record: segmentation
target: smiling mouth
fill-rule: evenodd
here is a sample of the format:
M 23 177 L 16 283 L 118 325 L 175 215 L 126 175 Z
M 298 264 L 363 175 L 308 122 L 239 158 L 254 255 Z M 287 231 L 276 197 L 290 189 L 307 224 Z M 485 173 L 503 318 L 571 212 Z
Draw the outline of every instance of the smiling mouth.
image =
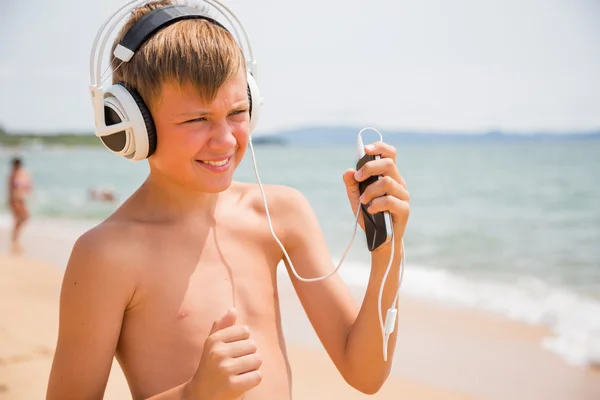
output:
M 223 166 L 229 162 L 230 158 L 228 158 L 223 160 L 217 161 L 209 161 L 199 160 L 201 163 L 216 166 Z
M 221 173 L 227 171 L 230 167 L 232 163 L 233 155 L 229 157 L 221 160 L 196 160 L 196 162 L 206 169 L 213 172 L 217 173 Z

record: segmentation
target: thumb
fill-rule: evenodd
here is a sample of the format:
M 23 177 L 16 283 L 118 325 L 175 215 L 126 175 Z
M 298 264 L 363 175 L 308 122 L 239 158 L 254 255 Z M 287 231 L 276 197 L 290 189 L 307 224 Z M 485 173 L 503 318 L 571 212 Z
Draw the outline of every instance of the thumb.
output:
M 230 308 L 225 315 L 224 315 L 219 319 L 214 322 L 210 332 L 212 334 L 218 331 L 234 325 L 237 319 L 237 312 L 235 308 Z
M 347 187 L 355 185 L 358 189 L 358 183 L 354 177 L 356 170 L 352 169 L 347 169 L 344 173 L 343 175 L 343 179 L 346 186 Z
M 353 207 L 354 211 L 356 211 L 355 207 L 358 203 L 358 199 L 360 195 L 359 185 L 354 176 L 356 172 L 354 169 L 349 169 L 344 172 L 343 176 L 344 184 L 345 184 L 348 197 Z
M 346 187 L 347 194 L 352 210 L 353 214 L 356 215 L 360 202 L 359 198 L 360 196 L 359 184 L 354 177 L 356 170 L 352 169 L 349 169 L 344 172 L 343 177 L 344 182 Z M 359 222 L 361 226 L 363 225 L 362 220 L 362 216 L 359 217 Z

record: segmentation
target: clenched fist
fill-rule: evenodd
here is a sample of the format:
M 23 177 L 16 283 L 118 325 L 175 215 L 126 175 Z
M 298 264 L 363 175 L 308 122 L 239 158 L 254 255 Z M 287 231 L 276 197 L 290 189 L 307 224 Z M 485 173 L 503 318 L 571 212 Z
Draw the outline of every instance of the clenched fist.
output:
M 255 342 L 251 339 L 249 330 L 246 326 L 236 325 L 237 313 L 234 309 L 230 309 L 224 316 L 214 322 L 211 330 L 206 340 L 198 369 L 190 384 L 190 388 L 196 398 L 203 400 L 233 400 L 238 398 L 261 382 L 262 377 L 259 369 L 263 361 L 258 353 Z

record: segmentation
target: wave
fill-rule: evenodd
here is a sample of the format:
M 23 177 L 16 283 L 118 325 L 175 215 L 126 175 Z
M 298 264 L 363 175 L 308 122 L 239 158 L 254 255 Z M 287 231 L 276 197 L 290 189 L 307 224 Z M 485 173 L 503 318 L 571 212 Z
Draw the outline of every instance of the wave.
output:
M 489 281 L 461 276 L 444 270 L 412 265 L 408 265 L 405 269 L 401 292 L 412 297 L 437 301 L 459 306 L 478 309 L 501 315 L 507 318 L 527 323 L 547 326 L 556 336 L 543 339 L 541 346 L 558 355 L 571 365 L 582 366 L 600 365 L 600 301 L 590 298 L 567 289 L 550 285 L 536 278 L 522 277 L 514 279 L 510 282 Z M 369 278 L 369 265 L 348 261 L 340 269 L 340 274 L 348 285 L 363 289 Z

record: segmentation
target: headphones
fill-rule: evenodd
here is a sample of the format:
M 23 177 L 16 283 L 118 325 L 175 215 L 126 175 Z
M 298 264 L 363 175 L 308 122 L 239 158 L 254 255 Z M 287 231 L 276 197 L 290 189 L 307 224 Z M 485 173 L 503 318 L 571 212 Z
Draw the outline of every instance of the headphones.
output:
M 121 81 L 107 88 L 102 87 L 101 61 L 109 36 L 124 17 L 136 8 L 152 1 L 133 0 L 128 2 L 108 18 L 100 28 L 95 38 L 90 57 L 90 89 L 95 121 L 95 134 L 109 151 L 133 161 L 143 160 L 152 155 L 156 149 L 157 141 L 155 125 L 149 109 L 138 92 Z M 112 55 L 123 62 L 128 62 L 145 41 L 161 29 L 180 20 L 189 19 L 201 19 L 206 20 L 226 30 L 224 26 L 215 20 L 203 14 L 201 10 L 183 5 L 168 5 L 151 11 L 134 24 L 115 48 Z M 250 117 L 249 132 L 252 133 L 257 123 L 260 107 L 263 103 L 256 80 L 257 72 L 257 64 L 253 57 L 250 41 L 240 21 L 232 11 L 218 0 L 203 0 L 218 11 L 232 26 L 238 45 L 247 52 L 246 62 Z M 101 42 L 98 55 L 96 51 L 103 31 L 110 22 L 124 9 L 126 13 L 112 23 Z M 240 39 L 244 37 L 244 44 Z

